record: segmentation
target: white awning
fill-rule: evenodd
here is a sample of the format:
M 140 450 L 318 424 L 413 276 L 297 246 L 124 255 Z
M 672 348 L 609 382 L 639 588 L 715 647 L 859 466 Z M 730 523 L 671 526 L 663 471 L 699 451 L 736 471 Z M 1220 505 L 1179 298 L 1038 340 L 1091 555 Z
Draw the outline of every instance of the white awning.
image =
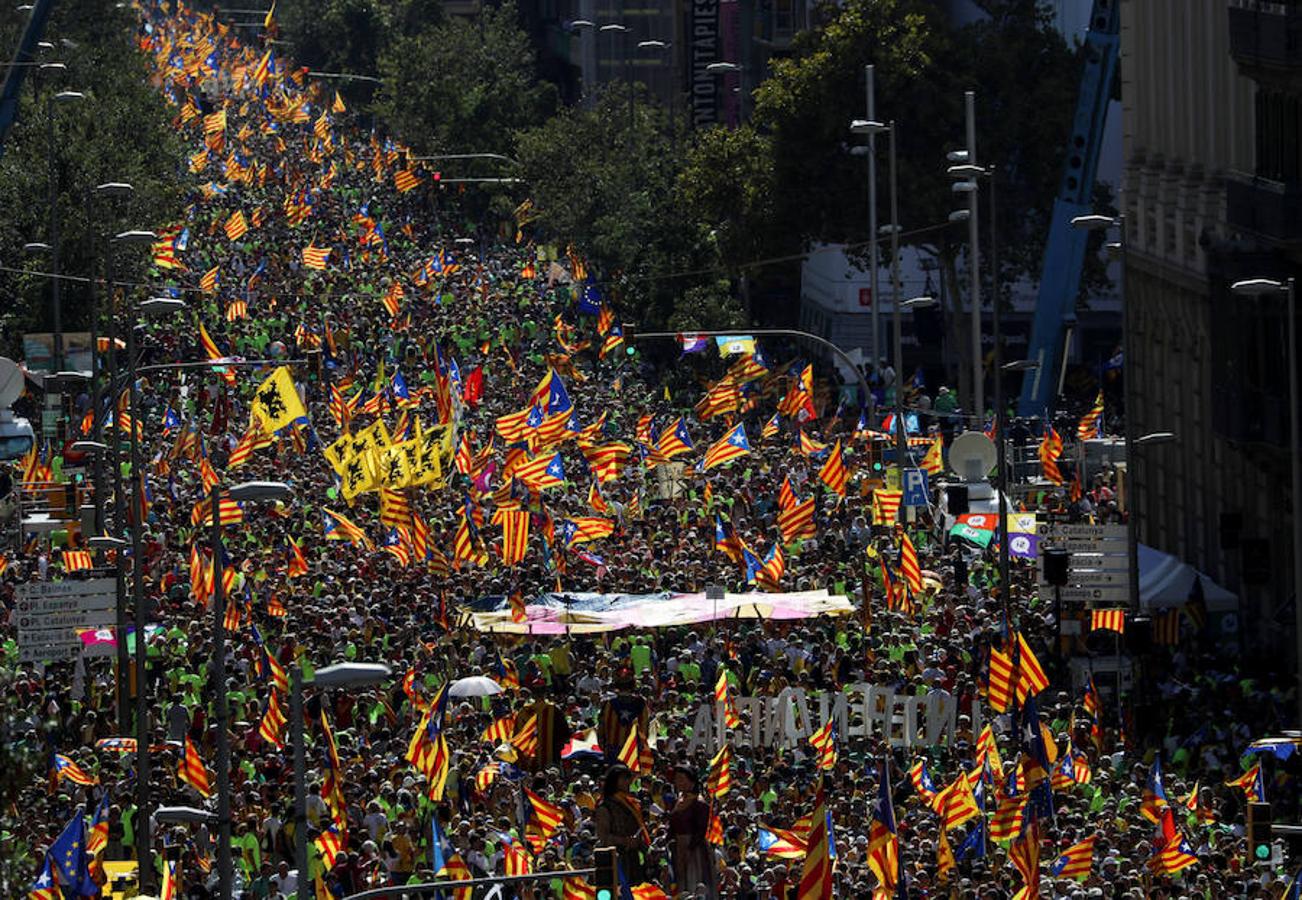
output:
M 1142 609 L 1149 610 L 1181 605 L 1190 598 L 1195 578 L 1201 579 L 1203 596 L 1209 611 L 1223 611 L 1238 608 L 1238 597 L 1175 556 L 1157 550 L 1141 543 L 1138 548 L 1140 604 Z

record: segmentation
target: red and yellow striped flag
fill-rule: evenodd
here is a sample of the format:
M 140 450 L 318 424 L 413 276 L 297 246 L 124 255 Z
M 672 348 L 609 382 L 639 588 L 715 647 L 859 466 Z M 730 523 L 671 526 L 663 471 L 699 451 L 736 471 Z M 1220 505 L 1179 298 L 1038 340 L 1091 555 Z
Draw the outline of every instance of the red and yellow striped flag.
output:
M 531 513 L 525 510 L 512 510 L 499 508 L 494 512 L 493 523 L 501 526 L 503 531 L 502 562 L 506 565 L 514 565 L 522 561 L 527 553 Z
M 307 268 L 317 270 L 325 270 L 333 249 L 329 247 L 316 247 L 310 244 L 302 250 L 302 259 L 303 265 Z
M 716 755 L 712 758 L 706 780 L 706 787 L 710 796 L 717 799 L 725 796 L 731 789 L 734 781 L 731 770 L 734 751 L 731 745 L 725 742 Z
M 841 443 L 839 439 L 835 444 L 826 461 L 819 471 L 818 477 L 828 488 L 842 498 L 846 497 L 846 487 L 848 479 L 848 470 L 844 462 Z
M 226 235 L 230 241 L 237 241 L 248 232 L 248 225 L 243 213 L 241 210 L 236 210 L 226 221 L 223 226 Z
M 1122 635 L 1125 631 L 1125 609 L 1119 609 L 1099 610 L 1091 610 L 1091 617 L 1090 630 L 1110 630 Z
M 397 171 L 394 176 L 394 186 L 399 193 L 405 193 L 411 191 L 419 185 L 421 180 L 416 171 L 411 169 L 407 169 Z
M 206 768 L 191 738 L 186 735 L 183 753 L 178 766 L 178 779 L 193 788 L 205 798 L 210 797 L 213 793 Z
M 284 746 L 283 737 L 283 729 L 287 723 L 287 719 L 280 707 L 276 692 L 272 691 L 268 693 L 267 707 L 262 717 L 259 728 L 259 735 L 271 745 L 280 748 Z

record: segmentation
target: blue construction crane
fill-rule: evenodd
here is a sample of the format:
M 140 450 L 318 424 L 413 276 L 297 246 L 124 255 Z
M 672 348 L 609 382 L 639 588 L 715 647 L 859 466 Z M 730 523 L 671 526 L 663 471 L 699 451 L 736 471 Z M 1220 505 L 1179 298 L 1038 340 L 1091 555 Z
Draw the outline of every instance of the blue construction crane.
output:
M 1072 218 L 1094 212 L 1092 196 L 1119 51 L 1119 0 L 1094 0 L 1084 46 L 1085 62 L 1062 182 L 1054 204 L 1027 357 L 1040 365 L 1026 373 L 1017 411 L 1022 416 L 1044 415 L 1052 404 L 1066 347 L 1067 330 L 1074 323 L 1089 232 L 1072 227 Z
M 16 118 L 20 92 L 28 70 L 36 64 L 36 51 L 43 34 L 55 0 L 34 0 L 28 20 L 0 91 L 0 156 L 3 156 L 7 136 Z

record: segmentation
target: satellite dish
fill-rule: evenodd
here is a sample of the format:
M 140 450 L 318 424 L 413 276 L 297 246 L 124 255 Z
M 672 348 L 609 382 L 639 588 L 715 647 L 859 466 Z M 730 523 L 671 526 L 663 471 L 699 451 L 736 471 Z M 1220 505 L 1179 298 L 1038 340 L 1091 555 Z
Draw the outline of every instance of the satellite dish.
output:
M 952 471 L 969 483 L 982 481 L 995 465 L 997 455 L 994 443 L 981 431 L 967 431 L 959 435 L 952 443 L 949 452 L 949 464 Z
M 21 369 L 15 362 L 7 358 L 0 357 L 0 408 L 8 409 L 22 394 L 25 387 L 25 379 Z

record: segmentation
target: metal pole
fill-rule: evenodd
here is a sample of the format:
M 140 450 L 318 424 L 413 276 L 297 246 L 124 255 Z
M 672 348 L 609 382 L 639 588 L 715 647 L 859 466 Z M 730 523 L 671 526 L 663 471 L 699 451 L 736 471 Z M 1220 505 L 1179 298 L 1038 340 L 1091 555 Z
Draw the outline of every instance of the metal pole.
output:
M 114 533 L 120 535 L 125 525 L 123 504 L 124 498 L 121 481 L 120 446 L 120 432 L 116 420 L 116 403 L 119 377 L 117 357 L 116 298 L 113 290 L 114 258 L 110 251 L 107 257 L 108 293 L 108 355 L 110 382 L 107 398 L 115 411 L 115 423 L 106 443 L 109 448 L 109 461 L 113 469 Z M 116 557 L 116 596 L 115 623 L 118 640 L 116 650 L 119 685 L 118 721 L 120 734 L 127 734 L 130 713 L 130 699 L 128 685 L 130 658 L 125 637 L 127 630 L 127 604 L 125 574 L 125 554 L 119 550 Z M 96 407 L 94 419 L 97 440 L 103 440 L 104 409 Z M 102 485 L 107 492 L 106 482 L 97 475 L 97 488 Z
M 136 483 L 134 494 L 136 508 L 131 517 L 132 569 L 132 588 L 135 635 L 136 696 L 135 701 L 137 752 L 136 770 L 137 810 L 136 832 L 139 861 L 139 880 L 142 890 L 152 889 L 154 878 L 150 829 L 150 770 L 149 747 L 152 742 L 149 714 L 146 641 L 147 612 L 143 586 L 143 556 L 142 525 L 139 509 L 143 500 L 139 478 L 141 470 L 138 433 L 139 411 L 136 368 L 137 352 L 134 323 L 128 330 L 129 401 L 132 423 L 130 431 L 130 460 L 133 479 Z M 120 417 L 115 417 L 115 430 L 121 431 Z
M 57 196 L 57 168 L 55 156 L 55 120 L 53 91 L 47 100 L 47 114 L 48 206 L 51 264 L 51 294 L 53 325 L 53 348 L 52 371 L 63 371 L 63 338 L 61 314 L 60 257 L 59 251 L 60 239 L 58 218 L 56 214 Z
M 1299 397 L 1296 313 L 1296 286 L 1294 277 L 1289 277 L 1287 284 L 1288 315 L 1287 313 L 1289 385 L 1291 429 L 1292 519 L 1292 534 L 1294 597 L 1299 686 L 1299 722 L 1302 722 L 1302 435 L 1302 425 L 1299 421 Z
M 99 248 L 94 222 L 94 192 L 88 188 L 86 195 L 87 228 L 90 235 L 90 257 L 87 301 L 90 318 L 90 338 L 92 427 L 91 438 L 102 443 L 102 422 L 100 414 L 100 382 L 98 341 L 99 337 L 98 311 L 95 288 Z M 104 509 L 103 452 L 96 452 L 92 462 L 92 472 L 94 519 L 93 527 L 96 534 L 104 534 Z
M 1012 587 L 1009 539 L 1007 492 L 1006 404 L 1003 391 L 1002 322 L 996 235 L 996 197 L 998 168 L 992 165 L 989 171 L 990 195 L 989 210 L 990 228 L 991 264 L 992 327 L 994 344 L 993 368 L 996 440 L 999 496 L 998 503 L 1000 546 L 999 558 L 1001 591 L 1005 632 L 1010 633 L 1011 591 Z
M 1135 399 L 1138 395 L 1138 386 L 1132 376 L 1134 372 L 1134 360 L 1131 353 L 1134 322 L 1132 306 L 1127 297 L 1125 272 L 1128 253 L 1127 218 L 1122 214 L 1118 219 L 1120 255 L 1121 259 L 1120 290 L 1123 306 L 1123 367 L 1124 435 L 1126 447 L 1127 484 L 1126 488 L 1128 557 L 1130 605 L 1132 614 L 1140 610 L 1138 548 L 1140 537 L 1139 524 L 1138 457 Z
M 879 286 L 877 184 L 877 165 L 875 151 L 875 133 L 868 134 L 869 238 L 872 344 L 872 355 L 871 364 L 875 370 L 880 366 L 881 358 L 880 323 L 879 308 L 880 301 Z M 867 121 L 875 121 L 875 67 L 868 64 L 865 68 L 866 83 Z M 865 406 L 869 404 L 871 395 L 864 398 Z
M 218 900 L 232 900 L 233 868 L 231 842 L 229 715 L 226 685 L 225 658 L 226 645 L 225 614 L 225 596 L 222 583 L 221 518 L 219 510 L 221 487 L 217 482 L 210 491 L 212 525 L 211 530 L 211 550 L 213 557 L 213 607 L 214 611 L 212 672 L 214 677 L 217 735 L 216 767 L 218 802 L 217 816 L 218 836 L 217 860 L 219 880 Z
M 894 120 L 889 123 L 889 197 L 891 221 L 891 272 L 893 307 L 893 330 L 895 379 L 894 384 L 895 397 L 896 463 L 902 472 L 907 462 L 907 441 L 904 416 L 903 395 L 903 375 L 901 290 L 899 264 L 899 240 L 900 228 L 898 219 L 897 150 L 897 126 Z
M 300 664 L 295 664 L 290 670 L 291 686 L 290 709 L 290 739 L 293 751 L 294 794 L 293 803 L 295 854 L 298 881 L 297 900 L 312 900 L 312 892 L 309 884 L 307 850 L 306 779 L 302 670 Z
M 984 423 L 984 396 L 981 330 L 980 264 L 979 242 L 978 191 L 974 190 L 969 195 L 970 286 L 971 300 L 971 341 L 973 389 L 973 409 L 978 429 Z M 975 92 L 965 91 L 967 160 L 968 165 L 977 166 L 975 111 Z

